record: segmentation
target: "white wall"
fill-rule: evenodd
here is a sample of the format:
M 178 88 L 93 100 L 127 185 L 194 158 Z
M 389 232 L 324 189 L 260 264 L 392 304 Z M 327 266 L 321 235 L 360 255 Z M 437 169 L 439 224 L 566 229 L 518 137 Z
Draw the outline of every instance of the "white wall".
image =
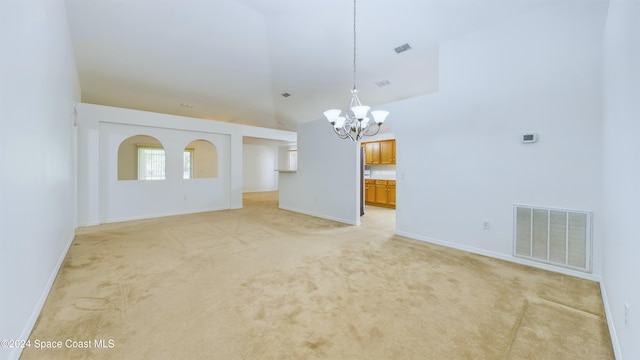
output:
M 615 336 L 618 359 L 640 359 L 640 260 L 640 244 L 637 225 L 640 212 L 640 143 L 637 138 L 640 133 L 640 1 L 614 1 L 610 3 L 605 39 L 605 84 L 603 161 L 604 165 L 604 261 L 603 272 L 605 295 L 609 310 L 608 315 L 610 328 Z M 625 324 L 625 303 L 629 305 L 628 320 Z
M 232 175 L 230 161 L 230 134 L 207 133 L 192 131 L 177 131 L 173 129 L 108 123 L 101 123 L 99 128 L 100 132 L 100 222 L 109 222 L 179 214 L 227 209 L 231 208 L 230 180 Z M 129 137 L 142 133 L 160 140 L 165 150 L 166 164 L 166 180 L 144 181 L 132 180 L 122 181 L 117 179 L 118 159 L 118 149 L 120 144 Z M 203 139 L 215 144 L 218 155 L 218 174 L 217 178 L 195 179 L 183 179 L 183 149 L 191 142 L 198 139 Z M 83 116 L 85 111 L 80 111 L 78 115 Z
M 278 147 L 273 145 L 243 144 L 243 192 L 249 192 L 272 191 L 278 190 L 278 172 L 276 171 L 278 164 Z
M 439 93 L 384 105 L 391 113 L 388 119 L 397 140 L 397 233 L 408 236 L 512 260 L 513 203 L 593 211 L 595 240 L 594 279 L 602 273 L 602 225 L 601 186 L 601 43 L 607 4 L 596 2 L 567 2 L 540 7 L 535 11 L 454 40 L 441 46 Z M 539 142 L 532 144 L 522 144 L 519 137 L 526 132 L 538 132 Z M 490 221 L 490 231 L 481 229 L 483 220 Z
M 359 145 L 348 140 L 342 140 L 335 136 L 331 127 L 326 120 L 322 119 L 302 124 L 298 128 L 298 167 L 296 173 L 281 173 L 279 177 L 279 204 L 280 208 L 316 216 L 350 224 L 360 224 L 358 188 L 359 170 Z
M 78 219 L 81 226 L 108 222 L 242 207 L 243 173 L 243 137 L 247 134 L 273 140 L 295 141 L 295 133 L 214 121 L 88 104 L 78 104 L 78 119 L 79 123 L 78 138 L 78 176 L 80 184 L 78 198 Z M 120 143 L 128 137 L 141 134 L 153 136 L 163 144 L 167 155 L 166 181 L 117 181 L 117 154 Z M 182 179 L 182 154 L 185 147 L 192 141 L 197 139 L 208 140 L 216 146 L 218 155 L 218 178 Z
M 0 339 L 27 339 L 40 311 L 74 234 L 75 219 L 74 147 L 73 106 L 79 99 L 80 92 L 63 0 L 16 0 L 0 2 L 0 43 L 2 47 L 0 59 L 0 156 Z M 0 347 L 0 358 L 18 359 L 20 350 Z

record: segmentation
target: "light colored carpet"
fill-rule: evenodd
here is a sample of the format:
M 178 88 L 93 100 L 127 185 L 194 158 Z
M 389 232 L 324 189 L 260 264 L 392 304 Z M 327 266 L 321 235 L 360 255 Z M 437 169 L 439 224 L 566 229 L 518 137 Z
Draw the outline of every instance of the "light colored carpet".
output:
M 394 236 L 394 210 L 369 207 L 359 228 L 277 209 L 277 193 L 254 193 L 245 195 L 245 209 L 109 224 L 79 230 L 31 337 L 32 347 L 25 350 L 22 359 L 444 359 L 614 359 L 599 289 L 596 283 Z M 34 349 L 34 341 L 63 341 L 63 349 Z M 69 341 L 89 341 L 91 348 L 79 349 L 67 348 Z M 113 348 L 96 348 L 95 340 L 102 339 Z

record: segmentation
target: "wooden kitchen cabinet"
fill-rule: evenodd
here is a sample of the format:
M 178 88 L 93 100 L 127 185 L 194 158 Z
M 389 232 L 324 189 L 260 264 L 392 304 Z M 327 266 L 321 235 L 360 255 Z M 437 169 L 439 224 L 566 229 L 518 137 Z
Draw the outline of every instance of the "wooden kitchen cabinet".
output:
M 368 204 L 372 204 L 376 202 L 376 186 L 375 181 L 377 180 L 371 180 L 367 179 L 366 181 L 365 179 L 365 203 Z
M 396 206 L 396 188 L 395 181 L 388 181 L 387 192 L 387 204 L 391 207 L 395 208 Z
M 396 182 L 392 180 L 365 180 L 365 204 L 372 205 L 395 208 L 396 203 Z
M 381 141 L 367 142 L 361 144 L 365 150 L 365 159 L 367 165 L 386 164 L 395 164 L 396 162 L 395 140 L 385 140 Z
M 395 154 L 396 156 L 395 145 L 395 140 L 386 140 L 384 141 L 380 141 L 380 164 L 396 164 Z
M 387 181 L 383 180 L 376 180 L 375 190 L 376 196 L 376 204 L 382 205 L 386 205 L 387 203 Z
M 379 164 L 380 162 L 380 143 L 378 142 L 367 142 L 369 143 L 364 143 L 366 164 Z

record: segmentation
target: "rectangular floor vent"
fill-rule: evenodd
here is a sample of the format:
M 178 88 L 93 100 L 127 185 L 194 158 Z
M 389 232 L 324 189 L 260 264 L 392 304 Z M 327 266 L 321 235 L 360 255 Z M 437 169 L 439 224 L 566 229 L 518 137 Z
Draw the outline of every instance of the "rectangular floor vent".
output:
M 591 272 L 591 212 L 534 207 L 522 205 L 514 205 L 514 255 L 519 257 L 587 272 Z

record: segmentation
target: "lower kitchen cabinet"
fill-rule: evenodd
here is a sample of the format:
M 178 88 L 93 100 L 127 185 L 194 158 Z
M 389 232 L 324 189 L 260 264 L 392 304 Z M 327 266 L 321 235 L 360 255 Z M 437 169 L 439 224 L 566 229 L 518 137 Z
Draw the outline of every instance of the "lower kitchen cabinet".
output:
M 375 203 L 376 199 L 376 195 L 375 180 L 365 180 L 365 202 L 366 204 L 370 204 Z
M 395 208 L 396 206 L 396 188 L 395 181 L 389 181 L 387 195 L 387 204 L 391 207 Z
M 365 204 L 371 205 L 395 208 L 396 202 L 396 182 L 393 180 L 377 180 L 367 179 L 365 182 Z

